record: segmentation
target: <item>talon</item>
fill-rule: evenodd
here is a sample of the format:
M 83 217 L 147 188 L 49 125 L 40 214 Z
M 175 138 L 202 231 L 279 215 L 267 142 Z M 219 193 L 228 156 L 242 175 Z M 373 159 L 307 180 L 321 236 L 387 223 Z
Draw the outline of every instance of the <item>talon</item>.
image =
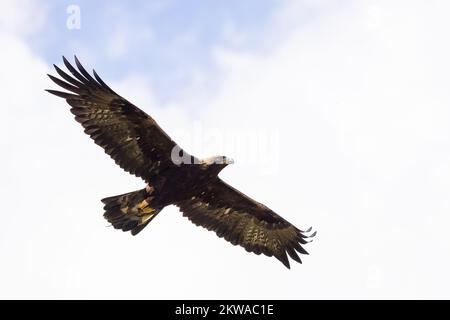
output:
M 149 214 L 152 215 L 156 210 L 150 207 L 145 207 L 143 210 L 143 211 L 145 214 Z
M 151 214 L 144 216 L 141 220 L 139 224 L 141 225 L 145 223 L 154 216 L 154 214 Z
M 144 200 L 136 206 L 138 207 L 138 208 L 142 210 L 146 208 L 149 204 L 146 200 Z

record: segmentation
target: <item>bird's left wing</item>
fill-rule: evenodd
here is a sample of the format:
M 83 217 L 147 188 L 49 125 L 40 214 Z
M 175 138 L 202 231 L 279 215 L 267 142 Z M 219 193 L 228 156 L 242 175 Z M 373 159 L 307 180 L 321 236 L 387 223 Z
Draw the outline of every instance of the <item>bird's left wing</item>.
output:
M 288 268 L 290 267 L 287 254 L 296 261 L 302 263 L 297 253 L 308 254 L 302 246 L 308 242 L 306 238 L 314 236 L 315 233 L 309 236 L 305 235 L 311 230 L 305 232 L 300 230 L 265 206 L 253 200 L 224 182 L 219 178 L 210 184 L 196 196 L 176 204 L 187 218 L 195 224 L 215 232 L 219 236 L 235 245 L 243 246 L 248 252 L 253 252 L 258 255 L 262 253 L 268 256 L 274 256 Z
M 65 99 L 71 107 L 71 112 L 75 115 L 75 119 L 85 128 L 85 132 L 112 157 L 121 168 L 147 181 L 169 166 L 174 165 L 171 158 L 172 152 L 176 147 L 179 153 L 183 150 L 163 131 L 152 117 L 110 89 L 93 70 L 94 77 L 86 71 L 75 56 L 75 60 L 78 71 L 63 57 L 64 63 L 72 76 L 69 75 L 56 66 L 56 71 L 63 80 L 50 75 L 49 76 L 55 83 L 70 92 L 64 92 L 53 90 L 46 91 Z M 185 156 L 191 156 L 182 151 Z

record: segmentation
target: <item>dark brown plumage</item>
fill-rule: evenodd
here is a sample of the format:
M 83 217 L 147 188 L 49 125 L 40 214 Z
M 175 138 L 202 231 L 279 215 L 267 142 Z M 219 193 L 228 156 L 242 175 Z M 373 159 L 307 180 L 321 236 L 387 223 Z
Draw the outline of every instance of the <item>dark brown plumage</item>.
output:
M 240 245 L 250 252 L 276 257 L 289 269 L 288 255 L 296 261 L 302 263 L 297 253 L 308 254 L 302 247 L 315 233 L 307 235 L 310 231 L 301 231 L 268 208 L 233 188 L 219 178 L 218 173 L 231 162 L 228 158 L 221 156 L 201 160 L 185 152 L 165 133 L 151 117 L 110 89 L 93 70 L 93 78 L 75 57 L 76 69 L 63 57 L 64 63 L 72 77 L 56 66 L 56 71 L 63 80 L 48 75 L 55 83 L 70 92 L 46 90 L 53 94 L 66 99 L 76 120 L 84 127 L 86 133 L 111 156 L 118 165 L 126 171 L 144 179 L 147 184 L 145 189 L 103 199 L 106 219 L 116 228 L 136 235 L 166 206 L 172 204 L 178 206 L 185 216 L 195 224 L 215 232 L 219 236 L 235 245 Z M 174 161 L 173 154 L 182 156 L 183 161 Z

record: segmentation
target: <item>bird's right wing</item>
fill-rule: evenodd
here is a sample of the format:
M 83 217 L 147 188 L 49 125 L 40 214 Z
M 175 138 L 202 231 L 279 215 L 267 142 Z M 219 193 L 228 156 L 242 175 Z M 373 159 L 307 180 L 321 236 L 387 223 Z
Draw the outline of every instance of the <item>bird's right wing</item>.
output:
M 95 72 L 93 77 L 86 71 L 75 56 L 75 60 L 78 70 L 76 70 L 63 56 L 64 64 L 73 76 L 69 75 L 56 66 L 56 71 L 65 81 L 49 75 L 53 82 L 72 93 L 50 90 L 46 91 L 65 99 L 71 107 L 71 112 L 75 115 L 75 119 L 85 128 L 85 132 L 112 157 L 121 168 L 147 181 L 169 166 L 173 166 L 171 155 L 173 149 L 177 148 L 178 152 L 183 152 L 177 145 L 159 126 L 154 119 L 109 88 Z
M 301 246 L 309 242 L 305 239 L 316 234 L 306 235 L 310 230 L 303 232 L 265 206 L 255 201 L 217 178 L 217 180 L 209 185 L 197 195 L 188 200 L 176 203 L 185 216 L 195 224 L 214 232 L 219 236 L 235 245 L 243 246 L 248 252 L 253 252 L 257 254 L 263 253 L 268 256 L 274 256 L 289 268 L 288 253 L 291 258 L 300 263 L 302 263 L 297 253 L 308 254 Z

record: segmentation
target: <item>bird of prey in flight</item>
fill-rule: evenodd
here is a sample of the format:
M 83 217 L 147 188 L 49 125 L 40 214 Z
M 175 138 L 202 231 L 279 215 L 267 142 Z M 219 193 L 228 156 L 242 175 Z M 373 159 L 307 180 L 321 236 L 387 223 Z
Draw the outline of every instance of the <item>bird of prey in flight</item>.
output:
M 47 91 L 66 100 L 75 116 L 75 120 L 83 126 L 84 130 L 122 169 L 143 179 L 147 185 L 143 189 L 103 199 L 104 207 L 104 217 L 116 228 L 136 235 L 144 228 L 168 205 L 176 205 L 184 215 L 195 224 L 215 232 L 219 236 L 235 245 L 240 245 L 250 252 L 276 257 L 289 269 L 288 254 L 293 260 L 302 263 L 298 254 L 308 254 L 303 247 L 315 233 L 309 235 L 311 228 L 306 231 L 300 230 L 267 207 L 240 192 L 219 178 L 218 173 L 233 161 L 225 156 L 218 156 L 200 160 L 182 149 L 169 137 L 151 117 L 107 86 L 93 69 L 93 75 L 88 73 L 75 56 L 76 69 L 63 57 L 64 63 L 71 75 L 54 65 L 56 71 L 62 79 L 49 75 L 50 79 L 68 92 L 52 90 Z

